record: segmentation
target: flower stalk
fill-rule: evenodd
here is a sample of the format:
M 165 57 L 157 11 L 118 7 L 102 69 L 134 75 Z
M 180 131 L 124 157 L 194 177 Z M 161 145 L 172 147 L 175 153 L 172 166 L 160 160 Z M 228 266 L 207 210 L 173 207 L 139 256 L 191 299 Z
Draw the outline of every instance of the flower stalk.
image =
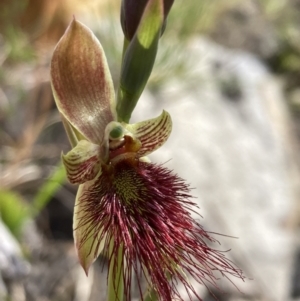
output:
M 114 242 L 112 241 L 111 243 L 109 257 L 109 261 L 114 263 L 115 261 L 116 265 L 111 264 L 109 267 L 108 278 L 108 295 L 107 300 L 110 301 L 123 301 L 124 297 L 124 286 L 123 282 L 124 274 L 124 266 L 123 249 L 122 245 L 118 250 L 116 255 L 114 251 L 114 245 L 113 247 Z
M 157 52 L 159 40 L 164 20 L 163 4 L 163 0 L 149 0 L 142 15 L 141 19 L 134 36 L 125 49 L 124 57 L 122 63 L 120 78 L 120 84 L 117 96 L 117 106 L 116 108 L 119 120 L 128 123 L 131 117 L 131 114 L 134 109 L 141 94 L 145 87 L 153 68 Z

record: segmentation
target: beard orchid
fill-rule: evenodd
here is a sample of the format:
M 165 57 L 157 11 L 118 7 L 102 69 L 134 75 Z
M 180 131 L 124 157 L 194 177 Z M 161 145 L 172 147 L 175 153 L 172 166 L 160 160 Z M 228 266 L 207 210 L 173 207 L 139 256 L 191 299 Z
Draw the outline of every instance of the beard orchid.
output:
M 233 266 L 224 254 L 210 247 L 207 242 L 216 242 L 191 216 L 194 204 L 191 200 L 190 189 L 186 182 L 164 166 L 149 162 L 145 157 L 163 145 L 171 133 L 172 123 L 170 115 L 164 110 L 159 117 L 133 124 L 118 121 L 116 110 L 114 87 L 103 50 L 99 42 L 90 29 L 74 19 L 59 42 L 54 52 L 51 64 L 51 80 L 54 97 L 65 124 L 77 138 L 77 143 L 74 148 L 62 157 L 68 179 L 72 184 L 80 184 L 76 198 L 73 226 L 75 245 L 81 265 L 87 274 L 91 265 L 101 252 L 107 256 L 114 278 L 121 277 L 116 283 L 124 286 L 124 295 L 130 300 L 132 275 L 135 274 L 139 280 L 142 274 L 153 289 L 159 300 L 170 301 L 174 297 L 181 299 L 176 286 L 178 280 L 182 282 L 186 289 L 198 294 L 188 280 L 188 274 L 204 285 L 214 284 L 218 276 L 215 272 L 224 275 L 228 274 L 243 278 L 241 271 Z M 116 267 L 121 257 L 112 256 L 121 253 L 122 273 L 118 276 Z M 138 280 L 141 298 L 144 293 Z

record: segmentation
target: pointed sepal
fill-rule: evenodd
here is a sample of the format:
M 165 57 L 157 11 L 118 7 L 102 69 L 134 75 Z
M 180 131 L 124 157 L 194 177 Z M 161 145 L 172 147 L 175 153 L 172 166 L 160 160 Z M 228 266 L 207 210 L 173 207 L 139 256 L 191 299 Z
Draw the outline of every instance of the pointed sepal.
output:
M 87 275 L 90 267 L 97 258 L 103 249 L 105 242 L 105 236 L 102 231 L 99 231 L 99 227 L 95 227 L 94 221 L 92 217 L 93 213 L 86 209 L 83 201 L 84 195 L 90 188 L 94 183 L 94 181 L 91 181 L 79 186 L 76 198 L 74 210 L 73 225 L 73 232 L 75 247 L 81 265 Z
M 51 81 L 53 93 L 58 109 L 71 124 L 75 128 L 90 141 L 94 143 L 101 143 L 105 127 L 111 121 L 116 120 L 114 87 L 104 52 L 101 45 L 91 30 L 81 23 L 74 19 L 57 45 L 54 51 L 51 63 Z
M 99 157 L 100 147 L 85 140 L 82 140 L 78 142 L 77 146 L 70 151 L 66 155 L 62 155 L 62 161 L 65 167 L 67 175 L 68 180 L 73 184 L 82 184 L 95 178 L 97 174 L 101 171 L 101 163 Z
M 128 124 L 124 126 L 128 131 L 132 133 L 133 136 L 141 142 L 141 147 L 137 153 L 139 157 L 146 156 L 154 151 L 164 144 L 170 135 L 172 128 L 172 121 L 170 116 L 168 112 L 163 111 L 161 115 L 156 118 L 151 119 L 141 122 L 134 124 Z

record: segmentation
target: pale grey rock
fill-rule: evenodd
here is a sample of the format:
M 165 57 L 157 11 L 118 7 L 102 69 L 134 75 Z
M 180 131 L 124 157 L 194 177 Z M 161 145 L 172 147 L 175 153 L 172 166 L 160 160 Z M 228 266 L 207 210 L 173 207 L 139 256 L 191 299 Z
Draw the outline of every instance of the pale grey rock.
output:
M 3 280 L 1 276 L 0 279 L 0 300 L 3 300 L 7 295 L 7 289 Z
M 28 263 L 24 260 L 22 256 L 20 247 L 18 243 L 0 219 L 0 281 L 0 300 L 4 299 L 7 295 L 7 288 L 4 281 L 9 284 L 12 283 L 13 287 L 16 282 L 17 283 L 29 273 L 30 268 Z
M 237 1 L 226 5 L 215 20 L 211 34 L 212 39 L 218 43 L 230 48 L 241 49 L 251 52 L 262 58 L 268 58 L 275 54 L 279 49 L 279 37 L 266 11 L 265 5 L 264 1 L 254 0 L 244 0 L 242 1 Z M 286 3 L 285 6 L 289 6 Z
M 244 283 L 240 281 L 236 282 L 240 290 L 256 300 L 285 301 L 289 300 L 292 259 L 294 252 L 294 231 L 285 227 L 294 207 L 294 201 L 289 168 L 293 168 L 293 160 L 289 152 L 290 137 L 287 111 L 280 84 L 268 71 L 264 65 L 255 57 L 244 52 L 230 51 L 204 39 L 194 39 L 184 54 L 190 73 L 181 78 L 173 76 L 154 95 L 145 92 L 136 109 L 132 121 L 142 120 L 159 115 L 163 108 L 171 113 L 174 125 L 170 139 L 163 147 L 150 156 L 153 161 L 163 163 L 184 178 L 195 188 L 192 192 L 201 209 L 199 211 L 204 218 L 199 221 L 211 231 L 225 234 L 239 238 L 216 237 L 220 240 L 222 249 L 232 249 L 228 254 L 244 271 L 247 277 L 252 278 Z M 221 288 L 234 291 L 224 278 L 220 283 Z

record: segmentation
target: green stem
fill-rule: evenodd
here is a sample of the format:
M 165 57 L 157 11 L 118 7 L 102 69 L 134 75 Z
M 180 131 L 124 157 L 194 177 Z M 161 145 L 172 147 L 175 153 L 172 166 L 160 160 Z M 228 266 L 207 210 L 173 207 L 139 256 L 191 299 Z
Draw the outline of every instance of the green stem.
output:
M 113 247 L 114 242 L 112 240 L 110 247 L 110 262 L 108 278 L 108 301 L 123 301 L 124 293 L 124 284 L 123 279 L 124 275 L 123 274 L 124 269 L 123 262 L 124 264 L 123 257 L 123 247 L 120 247 L 117 253 L 117 254 L 111 252 L 114 252 L 114 245 Z M 117 260 L 115 265 L 115 256 L 117 256 Z
M 118 121 L 121 122 L 129 123 L 131 116 L 131 114 L 135 106 L 135 104 L 132 104 L 131 99 L 130 97 L 121 91 L 121 90 L 120 86 L 117 92 L 117 105 L 116 110 L 117 108 Z
M 124 58 L 124 57 L 128 46 L 130 42 L 130 41 L 125 38 L 127 37 L 124 37 L 123 45 L 122 58 L 122 63 Z
M 144 295 L 143 300 L 146 301 L 157 301 L 158 299 L 158 295 L 156 291 L 155 291 L 153 287 L 149 287 L 147 291 Z M 167 274 L 168 280 L 170 280 L 170 278 L 171 278 L 169 274 Z
M 154 301 L 158 300 L 158 296 L 156 291 L 152 288 L 148 291 L 147 290 L 146 296 L 144 296 L 143 300 L 146 301 Z
M 117 107 L 118 117 L 118 121 L 121 122 L 129 123 L 130 118 L 131 116 L 131 112 L 125 116 L 122 111 L 121 113 L 118 109 L 123 101 L 123 99 L 121 91 L 121 87 L 119 86 L 117 90 Z M 123 67 L 123 62 L 126 51 L 130 43 L 130 41 L 125 38 L 127 37 L 124 37 L 123 45 L 122 58 L 121 71 Z M 121 79 L 120 80 L 121 82 Z

